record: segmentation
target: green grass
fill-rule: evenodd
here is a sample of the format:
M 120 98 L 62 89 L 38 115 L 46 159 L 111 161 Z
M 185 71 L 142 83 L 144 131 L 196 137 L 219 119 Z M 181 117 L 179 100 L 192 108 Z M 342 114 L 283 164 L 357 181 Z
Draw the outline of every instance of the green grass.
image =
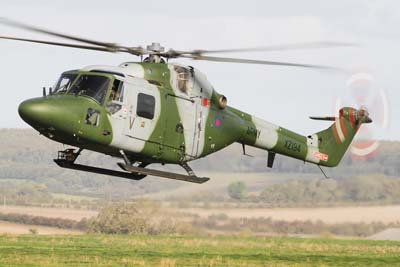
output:
M 354 266 L 400 266 L 400 242 L 390 242 L 355 240 L 309 239 L 284 238 L 226 237 L 186 237 L 164 236 L 146 236 L 142 235 L 128 236 L 98 235 L 52 236 L 24 235 L 18 236 L 2 235 L 0 239 L 0 266 L 97 266 L 231 266 Z

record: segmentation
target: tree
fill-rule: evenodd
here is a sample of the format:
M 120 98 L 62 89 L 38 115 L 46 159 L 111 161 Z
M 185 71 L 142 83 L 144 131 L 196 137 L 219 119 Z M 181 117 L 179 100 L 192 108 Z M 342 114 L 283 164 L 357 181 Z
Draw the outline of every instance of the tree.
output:
M 237 182 L 232 182 L 228 187 L 228 195 L 233 199 L 240 200 L 246 197 L 246 184 L 240 181 L 235 181 Z
M 112 234 L 186 234 L 195 232 L 191 225 L 178 219 L 178 213 L 165 209 L 163 209 L 160 203 L 151 200 L 139 199 L 132 203 L 122 203 L 124 202 L 110 204 L 101 210 L 96 218 L 91 219 L 87 228 L 88 232 Z

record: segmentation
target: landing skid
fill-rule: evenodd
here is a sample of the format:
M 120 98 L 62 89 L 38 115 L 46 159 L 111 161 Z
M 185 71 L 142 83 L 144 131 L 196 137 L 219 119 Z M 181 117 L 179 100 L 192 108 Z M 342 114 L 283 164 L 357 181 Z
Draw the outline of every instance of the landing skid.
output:
M 66 160 L 60 159 L 54 159 L 54 162 L 59 166 L 63 168 L 71 169 L 88 172 L 106 175 L 114 176 L 133 180 L 139 180 L 143 179 L 147 175 L 141 175 L 134 173 L 129 173 L 118 171 L 107 169 L 90 166 L 86 165 L 76 164 L 72 162 Z
M 74 152 L 74 149 L 68 149 L 64 151 L 59 151 L 57 159 L 54 159 L 54 162 L 59 166 L 63 168 L 71 169 L 88 172 L 119 177 L 134 180 L 140 180 L 144 178 L 148 175 L 177 180 L 201 184 L 202 183 L 206 182 L 210 179 L 206 177 L 197 177 L 191 168 L 185 163 L 180 164 L 186 171 L 188 175 L 179 174 L 175 173 L 145 168 L 146 163 L 141 163 L 137 166 L 134 166 L 128 159 L 123 151 L 120 151 L 126 163 L 117 163 L 119 167 L 128 172 L 124 172 L 101 168 L 92 166 L 77 164 L 75 162 L 77 158 L 83 149 L 79 149 L 78 152 Z
M 129 165 L 122 163 L 118 163 L 119 166 L 123 169 L 130 172 L 145 175 L 150 175 L 165 178 L 183 181 L 195 183 L 199 183 L 200 184 L 208 181 L 211 178 L 203 177 L 198 177 L 194 175 L 185 175 L 169 172 L 156 170 L 152 169 L 137 167 L 130 165 Z

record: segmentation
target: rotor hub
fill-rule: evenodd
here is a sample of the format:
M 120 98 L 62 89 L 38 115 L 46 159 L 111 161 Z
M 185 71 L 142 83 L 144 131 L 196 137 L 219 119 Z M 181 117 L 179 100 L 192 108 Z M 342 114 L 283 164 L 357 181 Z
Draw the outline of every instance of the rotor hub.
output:
M 164 52 L 165 48 L 160 45 L 161 44 L 157 42 L 153 42 L 152 44 L 147 46 L 147 50 L 155 52 Z

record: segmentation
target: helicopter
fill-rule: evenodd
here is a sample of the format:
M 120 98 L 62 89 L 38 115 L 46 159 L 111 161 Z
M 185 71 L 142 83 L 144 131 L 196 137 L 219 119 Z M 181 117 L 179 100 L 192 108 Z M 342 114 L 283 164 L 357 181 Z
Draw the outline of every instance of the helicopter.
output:
M 338 165 L 361 125 L 372 121 L 366 108 L 357 109 L 350 107 L 340 108 L 338 117 L 309 117 L 315 120 L 325 120 L 334 122 L 329 128 L 307 136 L 302 135 L 261 119 L 228 105 L 227 97 L 217 92 L 201 71 L 193 67 L 169 62 L 170 59 L 181 58 L 219 62 L 274 65 L 315 69 L 336 70 L 340 69 L 328 66 L 259 60 L 210 56 L 217 53 L 227 53 L 283 50 L 305 48 L 347 46 L 353 45 L 346 43 L 324 42 L 242 49 L 202 50 L 183 51 L 171 49 L 167 51 L 158 43 L 153 43 L 145 48 L 124 46 L 65 34 L 2 18 L 0 24 L 81 43 L 69 43 L 4 36 L 0 36 L 1 39 L 115 53 L 119 52 L 141 57 L 140 62 L 126 62 L 116 66 L 90 66 L 63 72 L 53 88 L 43 88 L 43 96 L 26 100 L 20 104 L 18 110 L 20 117 L 42 135 L 54 141 L 74 147 L 59 152 L 55 162 L 59 167 L 135 180 L 140 180 L 149 175 L 195 183 L 204 183 L 211 178 L 197 176 L 187 162 L 205 157 L 235 143 L 241 143 L 244 155 L 246 146 L 267 150 L 267 167 L 272 168 L 276 153 L 317 165 L 323 173 L 321 166 L 334 167 Z M 83 150 L 90 150 L 122 159 L 118 164 L 121 170 L 108 169 L 75 163 Z M 173 164 L 181 166 L 188 174 L 183 174 L 148 168 L 150 164 Z

